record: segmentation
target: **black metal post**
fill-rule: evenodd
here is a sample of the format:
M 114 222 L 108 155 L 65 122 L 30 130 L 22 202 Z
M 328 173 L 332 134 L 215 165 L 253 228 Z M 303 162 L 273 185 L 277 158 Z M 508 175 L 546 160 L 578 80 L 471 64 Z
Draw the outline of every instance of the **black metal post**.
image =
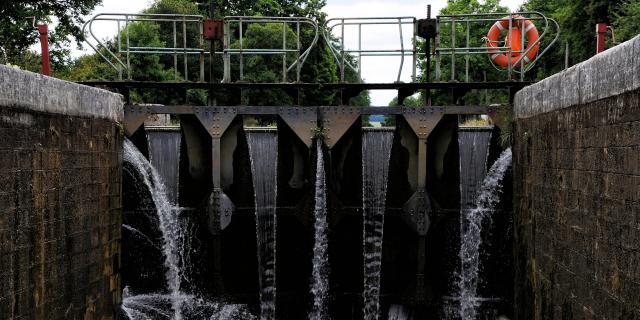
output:
M 425 82 L 430 82 L 431 76 L 430 63 L 431 65 L 431 38 L 429 37 L 425 39 L 425 44 L 426 66 L 426 77 Z M 425 106 L 431 106 L 432 102 L 431 101 L 431 89 L 425 89 Z M 430 3 L 427 7 L 427 19 L 430 20 L 431 18 L 431 7 Z

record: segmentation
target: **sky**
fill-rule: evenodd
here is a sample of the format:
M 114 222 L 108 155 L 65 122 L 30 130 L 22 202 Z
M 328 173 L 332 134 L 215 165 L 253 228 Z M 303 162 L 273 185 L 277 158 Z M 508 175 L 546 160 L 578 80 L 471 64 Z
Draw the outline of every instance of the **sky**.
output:
M 418 18 L 426 17 L 427 5 L 431 3 L 433 16 L 446 5 L 446 0 L 351 0 L 327 0 L 327 4 L 324 10 L 330 18 L 363 17 L 393 17 L 414 16 Z M 397 80 L 398 73 L 401 61 L 400 57 L 363 57 L 361 75 L 365 81 L 371 83 L 393 82 Z M 382 26 L 363 26 L 362 33 L 362 49 L 401 49 L 400 32 L 397 24 Z M 150 0 L 103 0 L 103 4 L 96 8 L 90 16 L 100 13 L 137 13 L 149 6 Z M 396 96 L 397 92 L 392 90 L 378 90 L 369 92 L 374 106 L 385 106 Z M 345 28 L 345 47 L 355 50 L 358 46 L 358 34 L 355 28 Z M 94 30 L 98 38 L 106 38 L 115 34 L 116 26 L 101 25 L 96 24 Z M 411 82 L 412 66 L 411 57 L 406 57 L 403 66 L 400 81 Z M 410 48 L 412 29 L 410 25 L 403 26 L 404 44 L 405 48 Z M 515 12 L 525 0 L 502 0 L 501 4 L 508 7 Z M 91 53 L 92 49 L 85 45 L 83 50 L 74 49 L 72 53 L 75 56 Z M 333 34 L 340 35 L 340 28 L 335 28 Z

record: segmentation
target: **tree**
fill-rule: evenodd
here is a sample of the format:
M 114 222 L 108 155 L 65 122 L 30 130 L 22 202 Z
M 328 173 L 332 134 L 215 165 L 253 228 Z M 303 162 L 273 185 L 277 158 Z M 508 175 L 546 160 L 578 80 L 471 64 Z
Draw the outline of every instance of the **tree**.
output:
M 640 34 L 640 18 L 640 0 L 627 0 L 622 3 L 618 12 L 614 13 L 613 24 L 616 40 L 620 42 L 628 40 Z
M 426 79 L 426 60 L 422 59 L 419 64 L 419 73 L 418 78 L 422 81 L 466 81 L 466 59 L 464 55 L 458 54 L 455 58 L 455 77 L 451 76 L 452 59 L 450 55 L 441 55 L 440 75 L 439 80 L 435 78 L 436 63 L 435 59 L 431 59 L 431 79 Z M 440 15 L 473 14 L 509 12 L 508 8 L 500 5 L 500 0 L 490 0 L 482 1 L 476 0 L 449 0 L 447 6 L 440 11 Z M 489 59 L 489 55 L 469 55 L 469 81 L 474 82 L 506 80 L 506 71 L 494 68 Z M 467 94 L 459 101 L 452 101 L 451 93 L 439 91 L 431 95 L 432 105 L 446 105 L 454 103 L 479 104 L 498 103 L 507 102 L 507 93 L 494 91 L 484 95 L 474 91 Z M 485 47 L 484 38 L 491 24 L 489 22 L 484 29 L 485 24 L 471 24 L 469 30 L 469 47 Z M 440 36 L 440 48 L 452 48 L 452 33 L 450 24 L 441 24 Z M 466 47 L 466 26 L 457 22 L 455 32 L 456 47 Z M 424 106 L 424 92 L 421 92 L 418 100 L 405 100 L 405 106 L 414 102 Z M 419 50 L 424 54 L 424 40 L 419 40 L 418 45 Z M 397 104 L 397 99 L 391 102 Z
M 569 50 L 569 64 L 573 65 L 588 59 L 596 54 L 595 27 L 597 23 L 604 23 L 611 24 L 615 20 L 630 27 L 621 29 L 623 35 L 628 37 L 635 25 L 635 32 L 638 32 L 637 11 L 635 16 L 626 14 L 633 14 L 634 7 L 638 11 L 638 0 L 632 0 L 625 1 L 619 0 L 562 0 L 558 1 L 528 0 L 523 6 L 523 10 L 530 10 L 539 11 L 556 20 L 560 26 L 560 41 L 556 44 L 557 48 L 549 52 L 540 62 L 537 67 L 538 71 L 536 78 L 538 80 L 564 69 L 565 65 L 565 46 L 568 42 Z
M 83 22 L 82 16 L 89 14 L 102 0 L 68 0 L 64 1 L 54 0 L 2 0 L 0 4 L 0 52 L 0 61 L 18 65 L 24 52 L 32 45 L 38 41 L 38 34 L 32 27 L 33 16 L 36 22 L 41 21 L 49 23 L 53 21 L 52 17 L 56 17 L 57 22 L 55 30 L 51 32 L 49 38 L 51 46 L 51 57 L 54 68 L 63 64 L 68 55 L 68 49 L 66 49 L 70 44 L 70 36 L 79 46 L 83 38 L 80 26 Z
M 216 15 L 306 16 L 319 20 L 326 19 L 320 8 L 326 4 L 324 0 L 259 0 L 250 4 L 246 1 L 218 1 L 214 6 L 218 12 Z M 132 79 L 137 80 L 158 81 L 173 80 L 173 72 L 177 71 L 179 75 L 178 80 L 185 79 L 193 81 L 200 71 L 198 57 L 192 54 L 188 59 L 188 70 L 186 75 L 181 65 L 175 70 L 172 55 L 143 55 L 133 54 L 131 58 Z M 301 81 L 306 82 L 333 83 L 338 81 L 338 69 L 332 55 L 321 36 L 318 43 L 313 49 L 301 71 Z M 173 47 L 173 32 L 160 32 L 160 30 L 172 30 L 171 22 L 135 22 L 129 24 L 129 35 L 131 46 Z M 252 82 L 282 82 L 282 55 L 244 55 L 244 80 Z M 245 23 L 243 30 L 243 48 L 280 48 L 282 43 L 282 24 L 264 23 Z M 117 74 L 112 71 L 105 73 L 109 66 L 98 58 L 83 58 L 71 64 L 71 70 L 64 76 L 68 79 L 75 80 L 104 80 L 106 74 L 117 79 Z M 143 12 L 157 14 L 175 13 L 182 14 L 206 14 L 207 6 L 199 5 L 193 0 L 156 0 Z M 256 105 L 289 105 L 296 103 L 283 91 L 245 91 L 245 103 Z M 339 96 L 315 91 L 309 91 L 300 97 L 302 105 L 322 105 L 338 103 Z M 196 24 L 190 24 L 187 30 L 187 46 L 193 48 L 200 47 L 200 31 Z M 149 96 L 141 96 L 132 90 L 133 102 L 152 102 L 169 104 L 165 95 L 157 93 Z M 189 103 L 206 104 L 206 93 L 200 90 L 189 90 Z M 301 28 L 301 47 L 306 48 L 311 44 L 314 34 L 310 28 Z M 287 49 L 296 48 L 296 36 L 292 26 L 287 26 Z M 365 92 L 352 99 L 351 105 L 370 105 L 369 93 Z M 218 55 L 212 65 L 218 82 L 223 72 L 221 59 Z M 234 23 L 230 31 L 233 35 L 230 46 L 238 48 L 239 27 Z M 232 56 L 232 81 L 237 81 L 239 73 L 237 56 Z M 217 95 L 218 104 L 233 104 L 239 101 L 230 100 L 228 95 Z M 350 82 L 361 82 L 356 72 L 348 70 L 345 79 Z M 111 52 L 116 52 L 118 47 L 113 41 L 106 45 Z M 295 59 L 294 54 L 287 54 L 287 65 L 291 65 Z M 288 74 L 288 81 L 295 79 L 295 71 Z M 182 29 L 178 28 L 178 38 L 182 39 Z M 209 79 L 208 68 L 205 68 L 205 79 Z M 92 72 L 89 62 L 97 64 Z M 210 50 L 209 45 L 205 43 L 205 49 Z

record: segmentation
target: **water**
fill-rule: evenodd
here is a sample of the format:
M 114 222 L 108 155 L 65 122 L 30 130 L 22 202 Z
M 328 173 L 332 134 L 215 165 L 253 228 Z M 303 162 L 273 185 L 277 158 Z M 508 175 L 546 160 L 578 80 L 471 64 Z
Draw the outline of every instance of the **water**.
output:
M 131 141 L 125 139 L 124 146 L 124 160 L 134 166 L 142 178 L 144 183 L 149 190 L 158 216 L 159 228 L 162 235 L 162 250 L 165 258 L 164 265 L 166 269 L 165 277 L 167 282 L 168 291 L 170 296 L 174 297 L 172 307 L 174 314 L 174 319 L 178 320 L 182 319 L 181 311 L 182 300 L 179 298 L 181 294 L 180 290 L 181 280 L 183 273 L 181 267 L 182 253 L 187 252 L 181 245 L 184 232 L 178 219 L 180 209 L 173 205 L 169 199 L 165 187 L 158 173 L 155 169 L 139 151 Z
M 411 320 L 413 319 L 412 312 L 406 307 L 402 305 L 399 305 L 395 304 L 397 305 L 392 305 L 390 306 L 387 318 L 389 320 Z
M 149 145 L 150 160 L 151 164 L 156 170 L 164 183 L 168 198 L 174 205 L 177 204 L 178 198 L 179 166 L 180 154 L 181 134 L 179 130 L 148 130 L 147 134 Z
M 462 210 L 470 209 L 474 207 L 477 196 L 477 193 L 486 174 L 487 158 L 492 131 L 488 130 L 479 130 L 475 128 L 471 130 L 460 129 L 458 138 L 460 161 L 460 204 Z
M 256 318 L 248 310 L 246 305 L 234 304 L 230 304 L 219 302 L 211 302 L 197 296 L 182 293 L 178 295 L 148 294 L 132 294 L 128 287 L 123 290 L 123 298 L 122 309 L 129 319 L 144 320 L 169 319 L 174 319 L 175 314 L 171 308 L 177 298 L 183 303 L 182 314 L 185 319 L 194 320 L 251 320 Z
M 166 294 L 157 293 L 149 294 L 133 294 L 128 287 L 123 290 L 122 310 L 130 320 L 160 319 L 227 320 L 235 319 L 242 320 L 255 318 L 246 310 L 246 306 L 209 301 L 201 297 L 181 291 L 181 285 L 185 280 L 185 271 L 191 264 L 187 257 L 189 252 L 191 235 L 189 227 L 180 216 L 182 211 L 171 202 L 166 188 L 158 172 L 145 158 L 130 140 L 124 140 L 124 160 L 133 166 L 145 187 L 149 190 L 157 215 L 159 231 L 162 235 L 162 244 L 160 248 L 164 256 L 165 277 L 168 291 Z M 124 229 L 132 233 L 140 240 L 156 243 L 138 230 L 128 225 L 123 225 Z
M 256 234 L 258 249 L 259 280 L 260 286 L 260 319 L 275 319 L 276 283 L 276 218 L 277 176 L 277 131 L 246 131 L 251 163 L 251 168 L 255 195 L 256 217 Z
M 322 145 L 322 141 L 317 141 L 317 158 L 316 173 L 315 196 L 315 208 L 314 212 L 315 220 L 315 240 L 313 252 L 314 253 L 312 274 L 313 280 L 311 292 L 313 296 L 313 306 L 312 311 L 308 317 L 312 320 L 328 320 L 327 303 L 329 291 L 328 275 L 329 271 L 328 258 L 328 241 L 327 234 L 328 230 L 326 200 L 326 189 L 324 163 Z
M 462 255 L 462 251 L 472 247 L 471 241 L 478 241 L 477 239 L 465 238 L 465 233 L 468 229 L 469 220 L 469 215 L 475 206 L 475 202 L 479 190 L 486 173 L 488 151 L 490 143 L 491 131 L 474 128 L 465 129 L 461 128 L 458 134 L 460 165 L 460 226 L 461 248 L 460 252 L 461 262 L 460 269 L 458 271 L 456 286 L 458 297 L 449 299 L 449 304 L 450 308 L 446 309 L 448 314 L 460 313 L 462 316 L 461 310 L 468 310 L 463 313 L 475 319 L 476 317 L 475 312 L 478 302 L 474 300 L 477 288 L 477 276 L 471 280 L 467 271 L 468 265 L 465 264 Z M 462 295 L 466 297 L 461 299 Z
M 478 297 L 477 290 L 480 281 L 479 276 L 480 266 L 480 250 L 482 243 L 482 224 L 485 219 L 490 219 L 492 214 L 495 210 L 495 205 L 499 203 L 502 185 L 502 180 L 506 172 L 512 161 L 512 156 L 511 149 L 507 149 L 500 156 L 492 166 L 484 179 L 480 188 L 476 199 L 474 208 L 462 211 L 461 220 L 461 246 L 459 255 L 461 263 L 461 268 L 458 281 L 458 287 L 460 306 L 458 314 L 461 319 L 466 320 L 478 319 L 478 308 L 486 298 Z
M 155 242 L 155 241 L 139 230 L 130 226 L 131 225 L 123 224 L 122 227 L 123 229 L 128 231 L 132 233 L 135 237 L 146 242 L 156 249 L 161 250 L 161 249 Z
M 362 153 L 363 169 L 362 173 L 363 185 L 363 243 L 364 265 L 364 290 L 363 294 L 364 304 L 363 314 L 365 320 L 375 320 L 379 318 L 379 304 L 382 249 L 384 218 L 389 161 L 393 139 L 393 131 L 383 130 L 375 130 L 365 129 L 362 135 Z

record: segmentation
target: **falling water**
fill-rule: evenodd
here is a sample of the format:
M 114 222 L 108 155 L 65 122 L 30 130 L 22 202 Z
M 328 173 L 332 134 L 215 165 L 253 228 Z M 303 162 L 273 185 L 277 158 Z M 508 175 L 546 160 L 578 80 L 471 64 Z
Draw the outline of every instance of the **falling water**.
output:
M 364 320 L 376 320 L 379 316 L 379 304 L 382 250 L 384 217 L 385 207 L 388 170 L 393 137 L 393 131 L 376 129 L 364 129 L 362 139 L 362 153 L 363 169 L 362 173 L 363 183 L 363 243 L 364 265 L 364 290 L 363 294 L 364 304 Z
M 151 164 L 157 171 L 165 185 L 168 197 L 172 204 L 177 204 L 178 196 L 179 166 L 181 135 L 180 130 L 168 130 L 163 128 L 162 130 L 147 130 L 147 135 L 149 142 L 149 151 Z
M 389 320 L 409 320 L 413 319 L 411 311 L 406 307 L 402 305 L 399 305 L 395 304 L 390 306 L 387 318 Z
M 247 131 L 247 135 L 255 195 L 256 217 L 256 227 L 258 251 L 259 278 L 260 288 L 261 319 L 275 319 L 276 278 L 276 228 L 277 164 L 277 131 L 265 130 L 259 131 L 255 130 Z
M 178 298 L 185 303 L 182 311 L 185 319 L 194 320 L 255 320 L 255 316 L 250 313 L 246 305 L 221 303 L 208 301 L 200 297 L 188 294 L 180 293 Z M 141 320 L 160 319 L 173 319 L 175 314 L 172 309 L 172 305 L 176 299 L 174 295 L 150 294 L 142 294 L 134 295 L 127 286 L 123 291 L 123 299 L 122 308 L 129 319 Z
M 482 301 L 486 299 L 477 296 L 477 288 L 480 280 L 478 276 L 480 268 L 480 248 L 482 244 L 482 223 L 485 218 L 491 218 L 491 214 L 495 211 L 495 205 L 500 201 L 499 197 L 502 185 L 501 183 L 506 171 L 510 165 L 512 160 L 512 156 L 511 149 L 507 149 L 502 153 L 498 159 L 492 166 L 485 178 L 480 188 L 476 199 L 474 208 L 467 210 L 463 210 L 463 223 L 461 223 L 461 246 L 459 255 L 461 262 L 461 268 L 459 276 L 458 285 L 460 303 L 459 314 L 460 318 L 464 320 L 472 320 L 477 318 L 478 308 Z
M 327 237 L 328 225 L 327 220 L 325 176 L 322 144 L 319 139 L 317 142 L 317 159 L 316 174 L 315 197 L 315 238 L 312 277 L 313 275 L 313 282 L 311 292 L 313 296 L 313 308 L 309 318 L 312 320 L 324 320 L 328 319 L 327 308 L 327 302 L 329 286 L 328 281 L 328 241 Z
M 460 128 L 458 140 L 459 145 L 460 165 L 460 225 L 461 247 L 468 248 L 469 244 L 463 242 L 466 240 L 472 240 L 464 237 L 467 229 L 468 221 L 468 215 L 475 206 L 475 202 L 479 190 L 486 173 L 488 151 L 491 137 L 491 131 L 481 128 L 470 127 L 472 128 Z M 462 292 L 468 293 L 473 290 L 473 297 L 478 283 L 468 284 L 462 284 L 466 266 L 463 259 L 461 261 L 461 270 L 458 270 L 457 283 L 459 296 L 454 299 L 459 305 L 448 310 L 449 313 L 460 313 L 462 309 L 469 309 L 468 303 L 473 303 L 478 304 L 477 299 L 472 302 L 466 301 L 462 301 Z M 476 319 L 474 315 L 471 319 Z M 477 306 L 471 309 L 475 310 Z
M 165 187 L 156 170 L 139 151 L 131 141 L 125 139 L 124 146 L 124 160 L 134 166 L 142 178 L 144 183 L 149 190 L 158 216 L 159 226 L 162 236 L 162 249 L 165 259 L 164 264 L 167 270 L 165 276 L 170 296 L 172 298 L 172 308 L 174 312 L 174 319 L 178 320 L 182 318 L 180 309 L 183 302 L 181 298 L 180 290 L 181 278 L 183 273 L 181 267 L 181 253 L 186 251 L 179 245 L 183 242 L 180 239 L 183 235 L 178 218 L 180 210 L 171 203 L 167 195 Z
M 475 128 L 461 128 L 459 132 L 459 139 L 458 137 L 460 160 L 460 200 L 461 210 L 466 210 L 474 208 L 477 193 L 486 174 L 487 158 L 490 141 L 492 132 L 490 130 Z
M 180 222 L 179 218 L 181 209 L 171 204 L 164 184 L 155 168 L 148 162 L 131 141 L 125 139 L 123 160 L 131 164 L 141 178 L 143 183 L 149 191 L 157 213 L 159 229 L 162 235 L 162 244 L 161 249 L 165 258 L 164 265 L 166 269 L 165 276 L 169 292 L 165 294 L 133 294 L 127 286 L 123 291 L 122 309 L 128 318 L 132 320 L 162 319 L 217 320 L 249 320 L 254 318 L 248 311 L 246 306 L 242 305 L 208 301 L 200 297 L 182 292 L 181 285 L 184 275 L 184 268 L 187 267 L 188 261 L 185 257 L 190 248 L 185 246 L 189 233 L 185 224 Z M 128 225 L 123 225 L 123 227 L 145 241 L 154 242 L 140 231 Z

